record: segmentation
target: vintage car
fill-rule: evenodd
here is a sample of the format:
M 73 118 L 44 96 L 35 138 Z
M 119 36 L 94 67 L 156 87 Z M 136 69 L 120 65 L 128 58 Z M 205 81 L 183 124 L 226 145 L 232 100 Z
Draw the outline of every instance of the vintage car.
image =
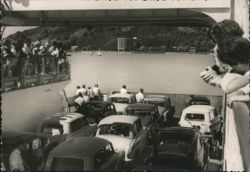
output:
M 167 121 L 172 120 L 175 113 L 175 107 L 172 103 L 171 105 L 171 101 L 169 97 L 162 95 L 147 95 L 144 99 L 144 103 L 152 104 L 156 104 L 158 108 L 159 113 L 164 116 L 164 121 Z
M 208 166 L 209 146 L 203 139 L 202 135 L 196 128 L 174 127 L 169 127 L 160 130 L 157 137 L 157 141 L 153 148 L 148 148 L 152 150 L 147 152 L 152 152 L 150 158 L 145 160 L 145 166 L 137 167 L 138 170 L 161 171 L 206 171 Z
M 99 137 L 110 141 L 114 147 L 114 148 L 116 152 L 123 151 L 125 152 L 125 161 L 128 162 L 132 162 L 134 159 L 133 163 L 139 160 L 138 158 L 142 156 L 148 144 L 148 135 L 147 130 L 142 129 L 142 126 L 140 118 L 134 116 L 124 115 L 112 115 L 105 118 L 99 122 L 96 134 L 96 137 Z
M 132 94 L 126 94 L 117 93 L 110 95 L 108 98 L 108 102 L 110 102 L 114 104 L 116 108 L 116 110 L 118 114 L 122 114 L 126 106 L 128 106 L 128 104 L 136 103 L 136 99 L 134 95 Z
M 221 131 L 222 125 L 222 120 L 220 115 L 218 115 L 216 110 L 215 107 L 208 105 L 193 105 L 189 106 L 182 111 L 182 114 L 179 122 L 178 125 L 182 127 L 198 127 L 203 136 L 211 137 L 214 136 L 218 135 Z
M 154 137 L 154 135 L 158 132 L 159 128 L 162 128 L 163 126 L 164 117 L 159 114 L 157 106 L 154 104 L 136 103 L 135 104 L 131 104 L 126 107 L 124 111 L 124 115 L 128 115 L 135 116 L 139 117 L 142 123 L 143 128 L 148 130 L 152 135 L 150 136 Z
M 203 96 L 192 96 L 186 100 L 186 107 L 190 106 L 191 105 L 211 105 L 211 103 L 209 99 L 207 97 Z
M 47 153 L 47 148 L 50 144 L 49 138 L 47 136 L 40 134 L 28 132 L 20 131 L 3 131 L 2 134 L 2 141 L 1 148 L 2 146 L 1 157 L 1 165 L 4 171 L 34 171 L 41 170 L 45 161 L 45 158 Z
M 50 152 L 45 165 L 45 171 L 83 171 L 106 170 L 116 170 L 121 169 L 124 163 L 124 152 L 115 152 L 111 143 L 104 139 L 92 137 L 77 137 L 62 143 Z
M 71 136 L 94 136 L 96 131 L 97 125 L 95 124 L 89 124 L 86 118 L 83 114 L 77 113 L 56 113 L 55 115 L 42 119 L 37 129 L 37 133 L 41 133 L 46 134 L 50 136 L 64 135 Z
M 102 101 L 92 101 L 85 103 L 80 106 L 80 107 L 76 112 L 83 114 L 88 118 L 93 118 L 96 123 L 97 123 L 102 119 L 107 116 L 117 114 L 116 109 L 113 103 Z

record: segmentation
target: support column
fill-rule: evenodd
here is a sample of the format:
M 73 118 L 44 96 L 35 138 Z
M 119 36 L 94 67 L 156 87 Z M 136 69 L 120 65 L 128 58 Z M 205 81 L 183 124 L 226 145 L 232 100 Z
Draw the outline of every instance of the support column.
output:
M 243 37 L 249 39 L 249 1 L 247 0 L 231 0 L 231 5 L 230 18 L 234 20 L 239 23 L 239 24 L 243 30 L 244 34 Z

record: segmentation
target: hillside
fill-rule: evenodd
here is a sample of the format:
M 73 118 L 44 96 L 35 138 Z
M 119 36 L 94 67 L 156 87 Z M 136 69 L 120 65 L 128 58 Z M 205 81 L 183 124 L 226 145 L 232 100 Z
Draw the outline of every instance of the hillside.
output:
M 8 37 L 11 41 L 18 42 L 19 43 L 28 38 L 33 41 L 37 40 L 49 40 L 52 42 L 55 40 L 62 40 L 64 44 L 65 48 L 69 49 L 71 46 L 76 45 L 78 46 L 80 50 L 98 50 L 99 48 L 102 50 L 110 50 L 114 51 L 117 50 L 117 38 L 119 37 L 128 38 L 128 46 L 127 50 L 132 51 L 188 51 L 191 47 L 195 47 L 197 52 L 207 52 L 213 47 L 213 43 L 209 39 L 207 35 L 207 28 L 199 27 L 180 27 L 158 26 L 96 26 L 98 27 L 90 26 L 79 27 L 73 26 L 66 26 L 62 27 L 56 26 L 58 27 L 40 27 L 28 30 L 22 32 L 18 32 Z M 138 38 L 135 40 L 131 39 L 134 37 Z

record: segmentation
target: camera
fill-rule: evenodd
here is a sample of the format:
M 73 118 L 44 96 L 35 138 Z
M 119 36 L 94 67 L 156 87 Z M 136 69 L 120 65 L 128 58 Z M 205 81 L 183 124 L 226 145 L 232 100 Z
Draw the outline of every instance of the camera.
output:
M 213 65 L 211 68 L 215 71 L 217 75 L 221 75 L 222 73 L 221 69 L 219 69 L 221 68 L 216 65 Z

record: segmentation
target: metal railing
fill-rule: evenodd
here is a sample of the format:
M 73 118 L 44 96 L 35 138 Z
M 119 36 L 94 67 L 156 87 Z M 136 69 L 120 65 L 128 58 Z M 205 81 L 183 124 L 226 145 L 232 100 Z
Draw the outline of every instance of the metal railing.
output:
M 249 135 L 250 135 L 249 128 L 249 104 L 242 102 L 234 102 L 232 106 L 232 108 L 226 107 L 225 121 L 224 146 L 223 170 L 228 171 L 245 171 L 250 170 L 249 166 L 250 162 Z
M 69 55 L 65 55 L 64 57 L 56 57 L 49 55 L 32 55 L 34 56 L 20 57 L 8 57 L 4 59 L 2 57 L 1 61 L 2 83 L 2 88 L 1 86 L 2 91 L 8 91 L 23 88 L 50 83 L 66 80 L 70 79 L 70 62 Z

